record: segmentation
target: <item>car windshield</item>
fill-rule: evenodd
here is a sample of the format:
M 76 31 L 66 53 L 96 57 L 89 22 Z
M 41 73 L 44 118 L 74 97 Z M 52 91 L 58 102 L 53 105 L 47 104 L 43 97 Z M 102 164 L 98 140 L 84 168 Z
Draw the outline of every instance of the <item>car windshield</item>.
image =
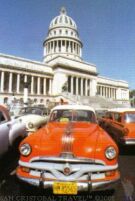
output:
M 135 123 L 135 112 L 131 112 L 133 113 L 125 113 L 124 117 L 124 121 L 127 123 Z
M 84 121 L 89 122 L 96 123 L 96 120 L 95 115 L 93 111 L 83 110 L 54 110 L 51 115 L 50 117 L 50 121 L 68 122 L 71 121 Z
M 39 108 L 22 108 L 20 112 L 21 115 L 30 114 L 34 114 L 43 115 L 43 109 Z

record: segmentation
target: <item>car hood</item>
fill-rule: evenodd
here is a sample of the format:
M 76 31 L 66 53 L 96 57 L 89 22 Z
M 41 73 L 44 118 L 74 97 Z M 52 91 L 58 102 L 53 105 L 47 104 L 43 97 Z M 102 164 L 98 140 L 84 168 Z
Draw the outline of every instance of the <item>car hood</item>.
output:
M 59 156 L 63 153 L 70 153 L 74 155 L 76 157 L 81 157 L 94 158 L 94 151 L 96 147 L 96 144 L 99 133 L 100 127 L 96 124 L 95 124 L 84 122 L 80 122 L 60 123 L 55 122 L 51 123 L 48 123 L 44 128 L 40 130 L 40 137 L 39 148 L 40 152 L 39 155 L 46 156 Z

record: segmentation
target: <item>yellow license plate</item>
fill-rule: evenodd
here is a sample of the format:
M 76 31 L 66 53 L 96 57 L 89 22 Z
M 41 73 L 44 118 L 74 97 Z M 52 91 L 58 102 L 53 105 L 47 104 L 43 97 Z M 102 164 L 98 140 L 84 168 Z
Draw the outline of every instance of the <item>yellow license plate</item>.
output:
M 75 182 L 54 182 L 53 187 L 53 193 L 56 194 L 77 194 L 77 183 Z

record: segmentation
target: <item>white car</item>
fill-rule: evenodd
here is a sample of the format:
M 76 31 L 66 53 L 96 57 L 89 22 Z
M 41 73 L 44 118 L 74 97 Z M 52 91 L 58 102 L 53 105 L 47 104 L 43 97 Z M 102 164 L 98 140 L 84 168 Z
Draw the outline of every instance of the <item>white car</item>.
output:
M 8 109 L 5 107 L 1 105 L 0 106 L 0 157 L 5 153 L 8 151 L 9 147 L 13 146 L 14 143 L 20 138 L 24 138 L 26 135 L 26 128 L 25 123 L 21 122 L 19 122 L 17 123 L 15 119 L 11 120 L 9 114 Z
M 46 117 L 43 117 L 39 115 L 31 114 L 26 115 L 19 117 L 15 119 L 11 119 L 7 108 L 1 105 L 0 106 L 0 157 L 9 150 L 10 147 L 14 147 L 16 144 L 16 142 L 20 141 L 30 133 L 28 132 L 34 132 L 44 124 L 46 123 L 47 119 Z
M 21 123 L 25 124 L 26 128 L 26 131 L 29 132 L 33 132 L 35 131 L 47 122 L 47 117 L 38 115 L 36 114 L 29 114 L 22 116 L 17 118 L 17 120 L 16 118 L 17 122 L 21 122 Z

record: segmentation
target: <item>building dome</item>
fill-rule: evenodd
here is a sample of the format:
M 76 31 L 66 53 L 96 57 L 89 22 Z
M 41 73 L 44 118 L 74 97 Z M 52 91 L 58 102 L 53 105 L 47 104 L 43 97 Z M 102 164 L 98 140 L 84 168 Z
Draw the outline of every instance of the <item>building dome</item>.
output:
M 66 10 L 63 6 L 63 8 L 61 8 L 60 13 L 60 15 L 54 18 L 51 22 L 49 28 L 50 29 L 57 27 L 61 27 L 65 26 L 63 27 L 68 27 L 74 29 L 78 30 L 77 29 L 77 28 L 76 24 L 72 18 L 68 16 L 67 17 Z
M 50 24 L 47 36 L 43 44 L 44 48 L 44 60 L 45 62 L 50 60 L 55 57 L 59 55 L 61 55 L 72 58 L 81 60 L 81 55 L 82 43 L 79 38 L 79 36 L 76 23 L 74 21 L 71 17 L 67 16 L 67 13 L 65 8 L 63 6 L 60 11 L 60 15 L 58 16 L 53 19 L 52 20 Z

